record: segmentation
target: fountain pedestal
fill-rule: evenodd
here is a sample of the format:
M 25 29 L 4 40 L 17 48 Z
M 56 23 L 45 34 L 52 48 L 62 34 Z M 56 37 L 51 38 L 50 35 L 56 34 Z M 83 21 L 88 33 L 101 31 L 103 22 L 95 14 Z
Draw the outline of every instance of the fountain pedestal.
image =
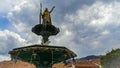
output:
M 27 62 L 32 63 L 36 65 L 36 68 L 52 68 L 52 66 L 53 64 L 61 62 L 71 58 L 77 57 L 75 56 L 77 55 L 70 50 L 65 47 L 59 46 L 46 46 L 36 45 L 32 45 L 30 46 L 23 47 L 19 48 L 16 48 L 11 51 L 9 51 L 9 55 L 10 54 L 12 59 L 15 60 L 21 60 Z

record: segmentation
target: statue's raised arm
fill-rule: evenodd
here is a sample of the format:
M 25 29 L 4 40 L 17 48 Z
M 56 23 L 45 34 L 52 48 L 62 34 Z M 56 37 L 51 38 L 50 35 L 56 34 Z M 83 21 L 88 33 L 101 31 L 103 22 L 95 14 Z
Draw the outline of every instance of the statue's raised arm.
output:
M 54 5 L 50 11 L 50 14 L 52 12 L 55 7 Z

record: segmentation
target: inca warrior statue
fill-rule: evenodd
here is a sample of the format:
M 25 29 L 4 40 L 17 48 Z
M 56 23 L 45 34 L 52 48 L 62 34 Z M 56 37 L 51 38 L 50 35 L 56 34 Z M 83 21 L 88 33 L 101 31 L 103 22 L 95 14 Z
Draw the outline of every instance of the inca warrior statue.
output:
M 39 20 L 39 24 L 32 28 L 32 32 L 33 32 L 38 35 L 41 35 L 43 37 L 41 45 L 42 44 L 43 45 L 47 45 L 51 42 L 48 40 L 49 36 L 55 35 L 59 33 L 59 28 L 57 28 L 52 24 L 51 17 L 50 13 L 51 15 L 51 13 L 55 7 L 54 5 L 50 11 L 47 9 L 49 8 L 45 8 L 44 12 L 42 14 L 42 4 L 40 4 L 41 9 L 40 10 Z M 41 22 L 42 20 L 42 24 Z
M 45 25 L 52 25 L 50 13 L 52 12 L 55 7 L 54 5 L 53 7 L 49 12 L 47 7 L 46 9 L 45 7 L 45 10 L 43 14 L 41 13 L 40 15 L 42 16 L 43 22 L 42 24 Z

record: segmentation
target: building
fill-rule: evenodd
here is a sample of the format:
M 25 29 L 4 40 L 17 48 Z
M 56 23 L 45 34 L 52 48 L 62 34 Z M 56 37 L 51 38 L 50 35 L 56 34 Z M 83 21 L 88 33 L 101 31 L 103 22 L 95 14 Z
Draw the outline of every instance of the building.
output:
M 80 60 L 82 61 L 71 63 L 66 64 L 62 63 L 55 64 L 54 63 L 53 68 L 101 68 L 100 61 L 98 60 Z

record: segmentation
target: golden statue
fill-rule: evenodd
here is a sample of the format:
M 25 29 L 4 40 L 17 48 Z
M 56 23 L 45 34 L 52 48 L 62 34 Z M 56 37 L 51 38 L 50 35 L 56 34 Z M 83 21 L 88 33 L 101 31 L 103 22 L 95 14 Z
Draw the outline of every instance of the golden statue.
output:
M 42 14 L 42 4 L 40 4 L 40 8 L 41 6 L 40 11 L 39 20 L 39 24 L 38 24 L 32 28 L 32 32 L 36 33 L 34 34 L 41 35 L 42 36 L 42 40 L 41 44 L 44 45 L 48 45 L 50 42 L 48 38 L 49 38 L 49 36 L 57 35 L 60 31 L 59 28 L 55 27 L 52 23 L 51 19 L 51 15 L 50 15 L 53 10 L 55 7 L 54 5 L 50 11 L 49 12 L 48 8 L 45 8 L 44 12 Z M 42 19 L 42 23 L 41 21 Z
M 41 12 L 42 20 L 43 20 L 42 24 L 45 25 L 52 25 L 51 16 L 52 15 L 50 15 L 53 10 L 55 7 L 54 5 L 53 7 L 49 12 L 48 8 L 45 8 L 45 12 L 44 10 L 43 15 Z

